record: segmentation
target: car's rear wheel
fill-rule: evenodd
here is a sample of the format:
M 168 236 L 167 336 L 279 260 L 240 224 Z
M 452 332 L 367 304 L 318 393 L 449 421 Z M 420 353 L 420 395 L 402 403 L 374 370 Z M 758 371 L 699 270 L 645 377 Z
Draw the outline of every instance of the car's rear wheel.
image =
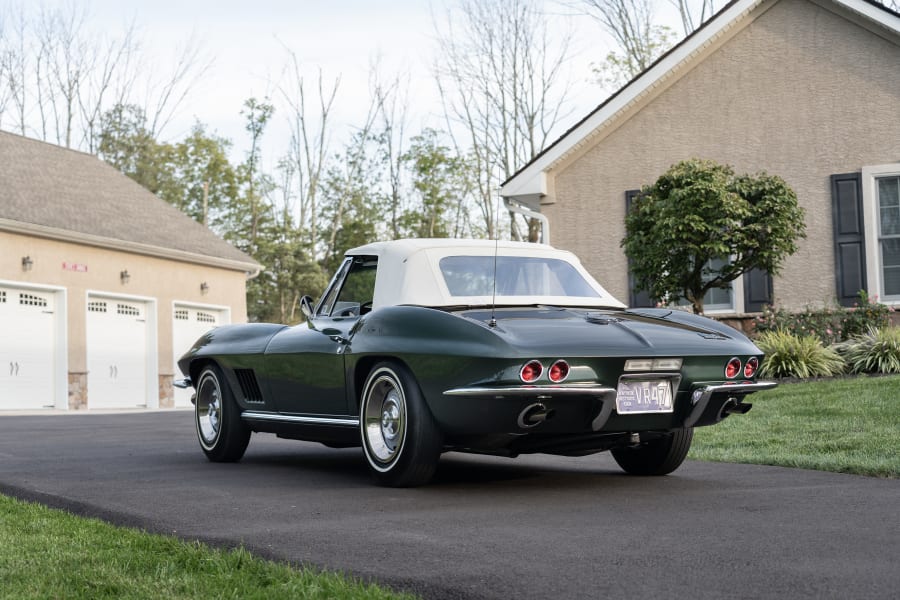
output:
M 208 365 L 201 371 L 196 388 L 195 417 L 195 427 L 201 447 L 209 460 L 215 462 L 234 462 L 241 459 L 248 445 L 251 432 L 245 423 L 241 420 L 238 407 L 220 369 L 214 365 Z
M 674 471 L 681 465 L 689 451 L 693 435 L 693 428 L 682 428 L 674 431 L 661 437 L 642 443 L 638 446 L 618 448 L 611 451 L 614 458 L 621 468 L 626 472 L 633 475 L 656 476 L 665 475 Z
M 360 429 L 362 445 L 372 474 L 379 484 L 396 487 L 409 487 L 427 483 L 434 474 L 442 448 L 442 436 L 413 376 L 403 365 L 390 361 L 377 363 L 370 372 L 363 389 L 360 405 Z

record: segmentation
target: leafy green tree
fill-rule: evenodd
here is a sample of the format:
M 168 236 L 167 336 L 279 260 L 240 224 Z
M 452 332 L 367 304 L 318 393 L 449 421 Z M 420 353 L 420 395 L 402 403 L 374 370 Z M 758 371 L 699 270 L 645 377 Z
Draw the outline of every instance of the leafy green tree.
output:
M 161 194 L 171 183 L 173 176 L 170 162 L 173 149 L 170 145 L 158 142 L 148 130 L 146 114 L 139 106 L 128 104 L 117 104 L 102 115 L 100 122 L 98 153 L 101 158 L 155 194 Z
M 356 133 L 347 144 L 342 153 L 335 156 L 322 182 L 320 215 L 323 220 L 321 230 L 329 232 L 322 259 L 323 268 L 328 272 L 332 272 L 340 262 L 346 250 L 374 241 L 386 234 L 384 216 L 387 211 L 388 200 L 383 183 L 385 156 L 378 148 L 379 140 L 366 129 Z
M 150 191 L 181 210 L 186 214 L 218 231 L 224 228 L 223 215 L 231 209 L 238 192 L 237 171 L 228 158 L 229 141 L 206 132 L 204 125 L 197 122 L 188 136 L 178 143 L 170 144 L 158 142 L 149 131 L 144 111 L 135 105 L 117 105 L 105 113 L 101 120 L 98 149 L 100 157 Z
M 229 140 L 207 133 L 204 124 L 196 123 L 187 137 L 174 145 L 171 154 L 171 171 L 174 180 L 162 197 L 199 222 L 209 226 L 214 230 L 220 230 L 224 214 L 234 200 L 238 191 L 237 171 L 228 158 L 228 152 L 231 144 Z
M 242 114 L 246 119 L 245 128 L 250 137 L 250 146 L 245 161 L 236 168 L 238 191 L 223 216 L 222 225 L 225 231 L 224 237 L 236 247 L 251 256 L 263 265 L 264 269 L 259 276 L 247 282 L 247 308 L 249 321 L 264 321 L 273 320 L 272 315 L 277 313 L 271 305 L 274 301 L 273 292 L 278 276 L 272 270 L 272 257 L 277 251 L 277 240 L 275 236 L 274 208 L 270 196 L 275 187 L 272 177 L 259 169 L 261 158 L 260 143 L 273 110 L 270 104 L 251 98 L 245 102 Z
M 597 83 L 616 90 L 650 66 L 654 61 L 673 45 L 676 40 L 675 32 L 668 26 L 654 24 L 654 12 L 659 6 L 651 0 L 578 0 L 575 5 L 580 5 L 587 14 L 596 20 L 613 39 L 615 46 L 599 64 L 592 65 Z M 686 8 L 679 7 L 684 20 Z
M 465 161 L 453 153 L 449 147 L 440 143 L 438 131 L 429 128 L 424 130 L 421 134 L 412 138 L 410 148 L 402 157 L 404 162 L 411 171 L 413 188 L 417 194 L 419 202 L 404 212 L 401 218 L 401 223 L 406 234 L 412 237 L 447 237 L 457 232 L 451 212 L 467 194 L 466 165 Z
M 658 301 L 673 303 L 683 298 L 690 302 L 695 313 L 703 313 L 703 297 L 709 289 L 726 287 L 735 279 L 751 269 L 762 269 L 777 276 L 786 257 L 797 251 L 797 240 L 805 237 L 804 211 L 798 204 L 795 194 L 782 178 L 761 172 L 755 175 L 736 175 L 731 167 L 706 160 L 692 159 L 675 164 L 653 184 L 644 187 L 626 216 L 626 236 L 620 243 L 629 259 L 637 288 L 648 291 L 651 297 Z M 714 259 L 726 259 L 721 269 L 713 270 L 710 266 Z

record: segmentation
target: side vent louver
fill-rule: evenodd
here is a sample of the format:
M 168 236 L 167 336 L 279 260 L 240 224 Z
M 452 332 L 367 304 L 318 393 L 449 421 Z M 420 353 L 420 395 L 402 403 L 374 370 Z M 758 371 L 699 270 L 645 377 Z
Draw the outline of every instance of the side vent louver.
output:
M 250 402 L 257 402 L 262 403 L 263 399 L 253 369 L 235 369 L 234 372 L 244 396 L 245 401 Z

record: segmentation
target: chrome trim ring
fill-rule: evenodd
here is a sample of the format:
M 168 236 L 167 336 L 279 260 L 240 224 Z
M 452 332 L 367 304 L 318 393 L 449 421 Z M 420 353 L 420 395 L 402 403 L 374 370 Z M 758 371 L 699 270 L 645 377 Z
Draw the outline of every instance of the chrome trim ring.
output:
M 407 425 L 407 412 L 405 395 L 393 372 L 385 369 L 383 373 L 375 377 L 367 387 L 362 418 L 362 428 L 367 448 L 376 468 L 387 470 L 400 454 L 404 442 Z
M 210 449 L 214 446 L 220 433 L 221 423 L 222 395 L 218 379 L 212 372 L 206 372 L 197 386 L 195 411 L 198 436 L 204 448 Z

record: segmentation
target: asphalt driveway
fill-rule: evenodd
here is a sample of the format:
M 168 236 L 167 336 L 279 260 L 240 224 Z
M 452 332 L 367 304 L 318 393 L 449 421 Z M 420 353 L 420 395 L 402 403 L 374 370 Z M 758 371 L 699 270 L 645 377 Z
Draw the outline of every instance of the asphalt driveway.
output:
M 242 545 L 266 557 L 342 571 L 432 598 L 897 598 L 900 594 L 900 482 L 782 468 L 689 462 L 667 478 L 636 478 L 623 475 L 606 454 L 574 459 L 542 456 L 508 459 L 447 454 L 443 458 L 434 484 L 423 488 L 399 490 L 371 486 L 361 453 L 255 434 L 242 463 L 229 465 L 207 463 L 195 441 L 189 411 L 116 414 L 0 415 L 0 492 L 123 524 L 225 546 Z

